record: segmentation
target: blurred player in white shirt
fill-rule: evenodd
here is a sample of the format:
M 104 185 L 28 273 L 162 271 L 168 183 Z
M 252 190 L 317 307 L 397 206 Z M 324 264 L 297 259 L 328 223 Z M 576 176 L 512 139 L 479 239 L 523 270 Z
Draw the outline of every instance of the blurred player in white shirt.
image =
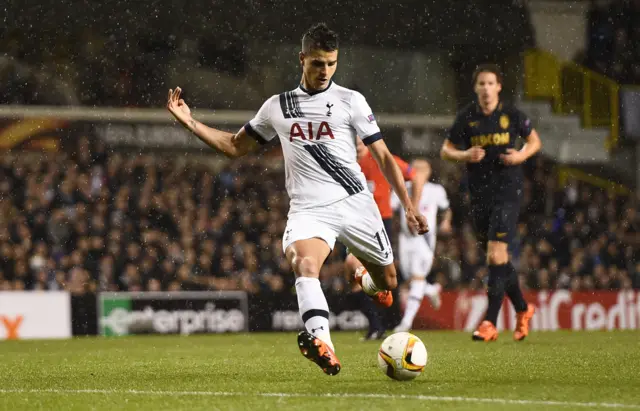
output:
M 448 234 L 451 230 L 451 220 L 452 216 L 447 195 L 443 186 L 427 181 L 423 188 L 419 204 L 419 212 L 427 217 L 427 225 L 431 228 L 428 233 L 421 235 L 412 234 L 404 219 L 404 213 L 397 195 L 392 196 L 392 206 L 395 210 L 399 210 L 402 215 L 398 246 L 400 269 L 402 276 L 409 281 L 409 293 L 403 317 L 399 325 L 395 328 L 393 332 L 408 331 L 412 328 L 415 317 L 425 295 L 429 298 L 432 305 L 436 310 L 440 308 L 440 294 L 441 286 L 437 284 L 431 284 L 427 282 L 427 277 L 432 267 L 436 245 L 436 237 L 437 217 L 439 212 L 445 212 L 438 231 Z M 412 168 L 419 172 L 425 173 L 427 180 L 431 177 L 431 166 L 426 160 L 416 159 L 411 164 Z M 412 191 L 411 182 L 406 182 L 408 190 Z
M 336 375 L 341 369 L 329 332 L 329 308 L 318 278 L 321 267 L 333 248 L 336 240 L 341 241 L 364 264 L 366 271 L 359 279 L 365 293 L 380 302 L 391 304 L 391 290 L 398 287 L 392 252 L 380 214 L 371 194 L 366 188 L 366 181 L 356 160 L 356 135 L 361 136 L 404 206 L 408 226 L 421 233 L 428 232 L 426 219 L 415 211 L 407 192 L 402 174 L 383 140 L 372 111 L 362 94 L 333 83 L 332 78 L 337 66 L 339 37 L 324 24 L 316 24 L 304 34 L 299 58 L 302 74 L 300 85 L 294 89 L 269 98 L 251 120 L 235 134 L 208 127 L 192 118 L 189 108 L 180 97 L 181 89 L 169 90 L 167 107 L 177 120 L 208 145 L 229 157 L 240 157 L 278 137 L 283 150 L 287 191 L 290 198 L 290 208 L 283 243 L 284 252 L 296 275 L 296 289 L 300 314 L 306 329 L 298 335 L 298 346 L 303 355 L 317 364 L 327 375 Z

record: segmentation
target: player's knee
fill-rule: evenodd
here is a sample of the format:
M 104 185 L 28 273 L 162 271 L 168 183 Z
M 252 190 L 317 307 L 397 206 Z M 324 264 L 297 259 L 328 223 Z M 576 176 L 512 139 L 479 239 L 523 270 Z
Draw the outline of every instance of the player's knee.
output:
M 292 267 L 296 275 L 300 277 L 313 277 L 317 278 L 319 275 L 319 266 L 316 260 L 312 257 L 307 257 L 295 256 L 292 260 Z
M 487 261 L 488 265 L 502 265 L 507 263 L 509 258 L 507 248 L 507 244 L 500 242 L 491 242 L 488 244 L 487 255 Z
M 509 260 L 509 256 L 506 252 L 502 251 L 495 251 L 497 252 L 489 253 L 487 256 L 487 263 L 490 265 L 501 265 L 505 264 L 510 261 Z

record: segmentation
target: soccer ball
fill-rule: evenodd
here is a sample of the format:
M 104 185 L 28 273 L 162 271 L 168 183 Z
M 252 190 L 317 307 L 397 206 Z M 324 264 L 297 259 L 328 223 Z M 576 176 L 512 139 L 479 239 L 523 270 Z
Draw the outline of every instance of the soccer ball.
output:
M 412 380 L 421 374 L 427 363 L 428 357 L 426 347 L 420 339 L 411 333 L 405 332 L 398 332 L 387 337 L 382 343 L 378 352 L 378 364 L 381 370 L 389 377 L 396 380 L 405 381 Z

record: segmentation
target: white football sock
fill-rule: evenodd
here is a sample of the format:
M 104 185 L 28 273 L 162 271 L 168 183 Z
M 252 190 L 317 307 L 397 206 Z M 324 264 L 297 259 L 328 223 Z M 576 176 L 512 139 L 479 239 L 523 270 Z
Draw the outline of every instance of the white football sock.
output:
M 426 280 L 417 280 L 413 279 L 415 280 L 411 280 L 407 301 L 403 318 L 401 322 L 404 326 L 411 327 L 418 311 L 420 307 L 425 293 Z
M 432 296 L 435 295 L 439 293 L 440 289 L 439 285 L 435 284 L 426 283 L 425 286 L 424 291 L 424 295 L 428 296 Z
M 428 297 L 432 306 L 435 310 L 439 310 L 441 305 L 441 300 L 440 293 L 442 288 L 439 283 L 429 284 L 431 283 L 426 283 L 424 290 L 424 294 Z
M 362 277 L 362 281 L 361 282 L 363 291 L 368 295 L 374 295 L 378 292 L 382 290 L 381 289 L 377 287 L 369 273 L 365 271 L 365 273 Z
M 327 344 L 335 351 L 330 335 L 329 324 L 329 310 L 327 301 L 321 287 L 319 279 L 307 277 L 298 277 L 295 283 L 300 314 L 307 331 Z

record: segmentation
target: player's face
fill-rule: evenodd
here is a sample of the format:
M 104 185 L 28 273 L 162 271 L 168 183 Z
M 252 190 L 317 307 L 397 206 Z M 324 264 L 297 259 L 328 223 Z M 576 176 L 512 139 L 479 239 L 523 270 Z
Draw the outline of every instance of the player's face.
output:
M 500 83 L 497 81 L 497 77 L 494 73 L 486 72 L 482 72 L 477 76 L 475 87 L 475 91 L 481 103 L 486 104 L 490 104 L 498 100 L 498 96 L 502 88 Z
M 321 90 L 327 87 L 337 68 L 337 61 L 338 51 L 336 50 L 328 52 L 323 50 L 312 49 L 308 53 L 300 52 L 300 60 L 303 70 L 303 77 L 307 87 L 313 90 Z

